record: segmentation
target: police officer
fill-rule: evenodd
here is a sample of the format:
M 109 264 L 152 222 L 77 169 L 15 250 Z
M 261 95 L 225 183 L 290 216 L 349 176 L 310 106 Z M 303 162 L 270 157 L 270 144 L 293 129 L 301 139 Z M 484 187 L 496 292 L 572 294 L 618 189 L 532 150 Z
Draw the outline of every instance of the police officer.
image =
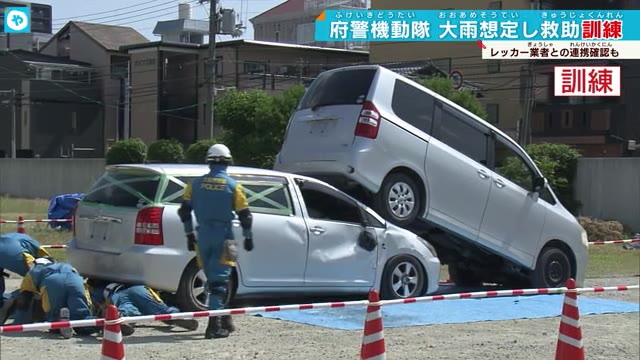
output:
M 27 274 L 32 265 L 35 258 L 41 257 L 50 256 L 48 252 L 43 248 L 40 243 L 26 234 L 16 233 L 8 233 L 0 235 L 0 323 L 4 323 L 10 311 L 14 304 L 15 297 L 5 296 L 5 281 L 4 277 L 9 275 L 3 273 L 5 269 L 15 273 L 23 277 Z
M 241 185 L 228 175 L 227 168 L 232 161 L 230 150 L 224 144 L 215 144 L 207 150 L 206 160 L 210 168 L 209 173 L 196 179 L 185 188 L 182 205 L 178 211 L 187 236 L 187 246 L 190 251 L 196 251 L 197 259 L 207 278 L 209 294 L 209 310 L 218 310 L 224 308 L 228 289 L 228 281 L 232 268 L 236 265 L 237 251 L 232 230 L 233 211 L 237 212 L 243 231 L 245 251 L 253 250 L 252 230 L 252 215 L 249 209 L 247 200 Z M 210 317 L 205 334 L 206 339 L 228 337 L 235 329 L 230 315 L 221 317 Z M 194 234 L 191 213 L 192 209 L 198 224 L 197 241 Z
M 177 313 L 181 311 L 175 307 L 171 307 L 164 303 L 156 291 L 143 285 L 128 285 L 114 282 L 110 283 L 92 279 L 86 281 L 94 308 L 98 309 L 97 313 L 104 313 L 104 308 L 108 305 L 113 305 L 117 307 L 121 317 L 130 317 L 146 315 L 155 315 Z M 197 330 L 198 326 L 198 321 L 194 319 L 180 319 L 165 322 L 170 325 L 175 325 L 191 331 Z
M 43 308 L 47 321 L 53 322 L 68 318 L 70 320 L 82 320 L 95 318 L 91 311 L 91 301 L 82 277 L 70 264 L 56 262 L 50 257 L 36 258 L 31 269 L 24 278 L 20 286 L 20 292 L 18 310 L 25 311 L 30 304 L 34 294 L 40 294 Z M 99 332 L 99 327 L 80 327 L 75 330 L 80 335 L 88 335 Z M 71 338 L 74 329 L 64 328 L 59 331 L 66 338 Z M 23 323 L 19 321 L 17 313 L 15 323 Z

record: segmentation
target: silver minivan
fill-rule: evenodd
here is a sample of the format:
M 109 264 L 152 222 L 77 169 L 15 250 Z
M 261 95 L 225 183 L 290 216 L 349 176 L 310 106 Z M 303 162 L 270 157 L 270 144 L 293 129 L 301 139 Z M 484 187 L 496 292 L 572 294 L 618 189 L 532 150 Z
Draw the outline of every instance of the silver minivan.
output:
M 320 74 L 307 91 L 289 122 L 282 147 L 274 162 L 274 169 L 316 177 L 331 183 L 371 205 L 386 219 L 420 234 L 436 246 L 441 262 L 449 265 L 450 276 L 456 283 L 468 285 L 489 282 L 523 286 L 550 287 L 562 285 L 571 276 L 582 284 L 587 260 L 587 239 L 585 231 L 559 201 L 536 165 L 521 147 L 503 132 L 458 105 L 413 81 L 381 66 L 361 65 L 330 70 Z

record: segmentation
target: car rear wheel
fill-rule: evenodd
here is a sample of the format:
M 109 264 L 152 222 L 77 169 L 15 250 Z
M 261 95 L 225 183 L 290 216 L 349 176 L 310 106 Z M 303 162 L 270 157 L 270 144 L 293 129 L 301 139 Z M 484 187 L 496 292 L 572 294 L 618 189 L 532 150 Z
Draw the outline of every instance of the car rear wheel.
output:
M 186 268 L 182 276 L 176 296 L 176 301 L 181 311 L 203 311 L 208 310 L 208 297 L 207 280 L 203 270 L 198 267 L 197 263 L 194 259 Z M 229 279 L 229 285 L 227 293 L 227 298 L 224 303 L 229 304 L 235 294 L 236 284 L 236 277 L 233 272 Z
M 391 259 L 385 267 L 382 278 L 381 287 L 380 286 L 382 299 L 398 299 L 415 297 L 423 295 L 427 282 L 427 276 L 418 260 L 410 256 L 402 255 Z
M 384 218 L 400 226 L 406 226 L 412 224 L 417 217 L 422 206 L 421 191 L 418 187 L 417 183 L 408 175 L 401 173 L 392 173 L 387 176 L 375 198 L 376 208 Z
M 536 264 L 536 267 L 532 274 L 531 281 L 531 285 L 536 288 L 552 288 L 565 286 L 566 282 L 571 276 L 572 272 L 570 259 L 564 251 L 555 247 L 547 247 L 542 250 Z

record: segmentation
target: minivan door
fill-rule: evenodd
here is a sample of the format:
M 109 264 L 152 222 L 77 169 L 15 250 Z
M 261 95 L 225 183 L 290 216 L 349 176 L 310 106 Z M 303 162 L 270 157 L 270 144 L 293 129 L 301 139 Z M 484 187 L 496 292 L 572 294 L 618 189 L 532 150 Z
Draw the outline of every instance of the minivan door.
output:
M 427 176 L 429 187 L 429 212 L 426 218 L 440 225 L 450 229 L 471 240 L 476 241 L 491 188 L 491 172 L 487 166 L 488 152 L 488 140 L 489 132 L 472 118 L 450 106 L 437 101 L 436 106 L 432 138 L 428 148 L 425 164 L 425 172 Z
M 290 118 L 282 148 L 278 157 L 282 163 L 287 163 L 309 161 L 334 161 L 351 148 L 355 137 L 355 128 L 374 79 L 377 70 L 373 68 L 365 69 L 352 69 L 332 71 L 321 74 L 313 82 L 301 101 L 298 108 Z
M 523 155 L 521 150 L 500 135 L 495 134 L 493 145 L 493 167 L 491 183 L 492 188 L 480 231 L 480 238 L 500 246 L 504 254 L 528 266 L 533 267 L 533 262 L 537 254 L 546 216 L 546 208 L 537 194 L 532 191 L 536 172 Z

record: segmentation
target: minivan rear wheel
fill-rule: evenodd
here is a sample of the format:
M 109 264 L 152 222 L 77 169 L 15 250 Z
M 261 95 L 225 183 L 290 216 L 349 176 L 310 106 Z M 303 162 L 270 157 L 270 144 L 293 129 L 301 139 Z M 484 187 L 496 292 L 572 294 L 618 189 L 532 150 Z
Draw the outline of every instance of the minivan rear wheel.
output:
M 412 224 L 416 219 L 422 206 L 421 192 L 415 180 L 403 173 L 391 173 L 384 180 L 380 190 L 375 197 L 376 210 L 386 219 L 395 224 L 401 226 L 407 226 Z
M 181 311 L 191 312 L 196 311 L 204 311 L 208 310 L 208 293 L 206 277 L 203 271 L 199 268 L 195 259 L 188 264 L 181 278 L 178 290 L 175 297 L 176 302 Z M 227 296 L 224 303 L 229 304 L 235 294 L 236 284 L 236 276 L 232 273 L 229 277 Z

